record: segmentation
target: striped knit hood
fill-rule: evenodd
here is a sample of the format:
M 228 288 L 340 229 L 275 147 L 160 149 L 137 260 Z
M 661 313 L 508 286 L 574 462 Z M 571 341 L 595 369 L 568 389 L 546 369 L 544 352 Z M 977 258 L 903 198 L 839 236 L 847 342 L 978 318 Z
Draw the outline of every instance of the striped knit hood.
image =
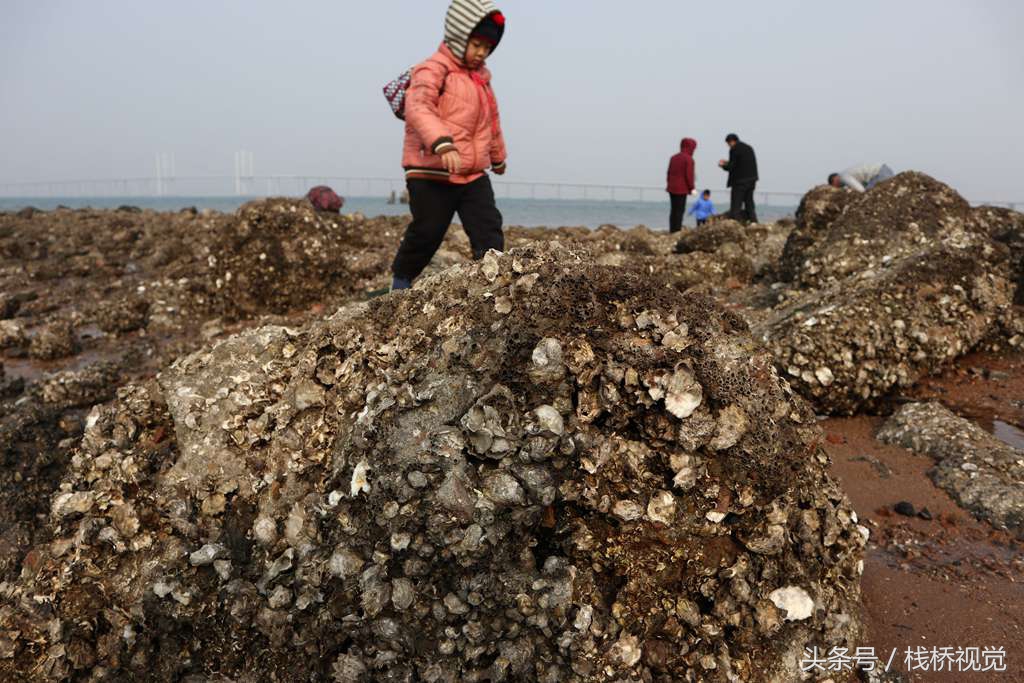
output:
M 460 60 L 464 59 L 470 36 L 473 31 L 484 18 L 499 11 L 492 0 L 452 0 L 446 15 L 444 42 L 456 57 Z

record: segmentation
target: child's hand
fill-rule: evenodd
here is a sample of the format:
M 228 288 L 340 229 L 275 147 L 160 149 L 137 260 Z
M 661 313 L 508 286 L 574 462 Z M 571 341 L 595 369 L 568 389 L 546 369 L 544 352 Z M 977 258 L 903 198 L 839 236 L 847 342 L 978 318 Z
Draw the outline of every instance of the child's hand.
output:
M 507 170 L 507 163 L 496 167 L 492 167 L 492 173 L 499 175 L 504 175 Z
M 461 168 L 461 158 L 458 152 L 454 150 L 443 153 L 441 157 L 445 169 L 450 173 L 458 173 Z
M 696 189 L 692 189 L 690 193 L 691 196 L 697 196 L 697 191 Z

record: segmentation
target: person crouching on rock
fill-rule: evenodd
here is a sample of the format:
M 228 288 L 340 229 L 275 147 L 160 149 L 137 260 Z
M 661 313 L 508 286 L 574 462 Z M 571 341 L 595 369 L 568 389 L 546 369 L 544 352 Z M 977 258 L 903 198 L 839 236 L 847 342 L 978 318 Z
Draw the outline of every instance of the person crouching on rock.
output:
M 831 173 L 828 177 L 828 184 L 836 188 L 849 188 L 855 191 L 863 193 L 871 189 L 880 182 L 891 178 L 895 175 L 888 165 L 884 164 L 863 164 L 838 172 Z
M 484 62 L 502 40 L 506 19 L 490 0 L 453 0 L 446 15 L 444 40 L 434 55 L 414 68 L 406 97 L 406 124 L 403 160 L 412 216 L 393 263 L 392 290 L 408 289 L 429 263 L 442 242 L 453 217 L 457 212 L 470 241 L 474 259 L 480 259 L 489 249 L 503 250 L 502 216 L 498 210 L 487 170 L 504 175 L 507 154 L 501 127 L 497 102 L 490 84 L 491 76 Z

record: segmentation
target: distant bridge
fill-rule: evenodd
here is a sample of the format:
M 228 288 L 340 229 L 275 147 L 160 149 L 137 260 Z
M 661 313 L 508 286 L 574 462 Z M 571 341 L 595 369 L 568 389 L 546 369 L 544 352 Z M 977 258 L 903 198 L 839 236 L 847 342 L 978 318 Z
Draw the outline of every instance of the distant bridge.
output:
M 154 177 L 17 182 L 0 184 L 0 197 L 39 198 L 120 197 L 157 197 L 302 196 L 311 187 L 322 184 L 330 186 L 344 196 L 389 197 L 393 191 L 399 195 L 405 187 L 404 179 L 397 178 L 302 175 L 243 175 L 176 176 L 160 174 Z M 549 200 L 658 202 L 666 200 L 664 187 L 536 181 L 507 181 L 492 176 L 497 196 L 507 198 Z M 768 206 L 796 206 L 804 193 L 758 189 L 755 200 Z M 1013 209 L 1024 208 L 1024 200 L 971 200 L 972 204 L 1002 206 Z M 723 188 L 713 188 L 720 198 L 729 192 Z M 235 168 L 246 168 L 244 162 Z

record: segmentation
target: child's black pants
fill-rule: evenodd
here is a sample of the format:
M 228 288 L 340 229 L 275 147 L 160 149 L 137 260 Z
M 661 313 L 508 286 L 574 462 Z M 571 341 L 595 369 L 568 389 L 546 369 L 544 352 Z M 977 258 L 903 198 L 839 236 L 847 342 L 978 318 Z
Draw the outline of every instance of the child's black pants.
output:
M 456 212 L 470 241 L 474 259 L 479 259 L 490 249 L 503 250 L 502 216 L 497 208 L 489 176 L 485 175 L 474 181 L 463 185 L 431 180 L 409 179 L 407 183 L 412 220 L 407 228 L 392 266 L 393 276 L 413 281 L 425 269 L 441 244 Z

